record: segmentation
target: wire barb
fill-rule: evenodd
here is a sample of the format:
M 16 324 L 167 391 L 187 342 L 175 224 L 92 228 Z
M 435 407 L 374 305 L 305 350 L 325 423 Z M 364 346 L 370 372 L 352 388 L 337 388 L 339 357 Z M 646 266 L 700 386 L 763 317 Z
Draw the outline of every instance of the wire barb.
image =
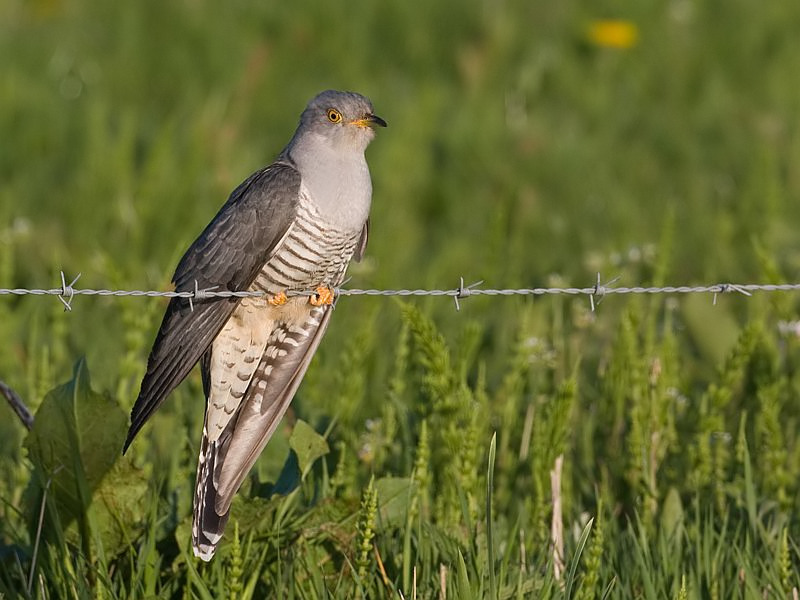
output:
M 61 286 L 61 293 L 57 296 L 64 306 L 64 312 L 72 311 L 71 303 L 74 296 L 74 291 L 73 287 L 77 282 L 81 276 L 80 272 L 68 286 L 66 282 L 64 271 L 60 271 Z
M 752 294 L 747 288 L 754 289 L 754 285 L 744 285 L 728 283 L 723 283 L 717 285 L 714 291 L 712 304 L 716 307 L 718 294 L 722 294 L 734 291 L 751 298 Z M 765 288 L 772 286 L 764 286 Z
M 595 285 L 592 292 L 589 295 L 591 312 L 595 312 L 596 308 L 602 301 L 607 293 L 614 293 L 615 289 L 611 287 L 620 279 L 620 275 L 613 278 L 605 284 L 601 284 L 601 275 L 598 271 Z M 597 301 L 595 303 L 595 297 L 597 297 Z
M 600 292 L 601 286 L 600 284 L 601 280 L 601 276 L 598 271 L 596 281 L 593 292 L 589 296 L 591 312 L 594 313 L 596 309 L 596 304 L 594 299 L 596 295 Z M 602 295 L 598 301 L 598 305 L 601 298 L 602 300 Z M 604 290 L 602 291 L 603 295 L 604 295 Z
M 473 294 L 473 291 L 480 285 L 484 282 L 482 280 L 471 284 L 467 286 L 464 285 L 464 278 L 460 276 L 460 280 L 458 288 L 454 292 L 453 297 L 456 309 L 456 311 L 460 311 L 459 299 L 463 299 Z

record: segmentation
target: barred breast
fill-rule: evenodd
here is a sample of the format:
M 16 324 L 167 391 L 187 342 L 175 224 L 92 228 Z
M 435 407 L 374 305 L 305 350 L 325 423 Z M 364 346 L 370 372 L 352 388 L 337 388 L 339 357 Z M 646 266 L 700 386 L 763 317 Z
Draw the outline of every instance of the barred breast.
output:
M 281 244 L 257 277 L 249 290 L 274 294 L 288 290 L 312 290 L 323 284 L 333 288 L 342 282 L 348 264 L 353 256 L 361 233 L 360 229 L 353 231 L 345 231 L 325 220 L 306 196 L 302 194 L 299 205 L 297 217 Z

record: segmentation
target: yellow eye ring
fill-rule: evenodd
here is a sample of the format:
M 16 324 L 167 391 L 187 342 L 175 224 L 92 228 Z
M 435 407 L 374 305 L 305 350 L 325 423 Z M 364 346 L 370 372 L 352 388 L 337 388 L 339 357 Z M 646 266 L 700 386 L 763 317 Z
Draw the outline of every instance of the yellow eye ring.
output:
M 326 113 L 328 118 L 330 122 L 334 123 L 338 123 L 342 120 L 342 116 L 340 112 L 333 108 L 329 108 Z

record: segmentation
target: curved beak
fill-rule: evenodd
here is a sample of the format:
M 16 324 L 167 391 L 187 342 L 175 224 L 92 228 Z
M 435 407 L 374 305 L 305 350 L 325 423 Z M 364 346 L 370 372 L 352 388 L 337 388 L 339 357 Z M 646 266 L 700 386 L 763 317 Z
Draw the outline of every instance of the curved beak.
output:
M 377 126 L 383 127 L 387 127 L 387 124 L 385 120 L 378 116 L 373 114 L 367 114 L 361 118 L 351 121 L 351 124 L 364 128 L 369 127 L 373 128 Z

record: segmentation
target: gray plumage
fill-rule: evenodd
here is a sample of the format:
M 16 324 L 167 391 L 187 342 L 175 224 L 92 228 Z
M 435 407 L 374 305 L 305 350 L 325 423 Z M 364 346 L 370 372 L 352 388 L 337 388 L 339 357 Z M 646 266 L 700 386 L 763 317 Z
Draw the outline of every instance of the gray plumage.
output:
M 150 416 L 199 360 L 207 403 L 197 474 L 192 535 L 195 556 L 210 560 L 223 533 L 232 499 L 284 414 L 327 327 L 332 307 L 300 295 L 277 300 L 282 291 L 337 287 L 342 281 L 351 258 L 360 259 L 366 245 L 372 182 L 363 152 L 374 136 L 374 127 L 387 125 L 374 112 L 368 99 L 356 93 L 325 91 L 309 101 L 293 137 L 274 163 L 256 172 L 235 189 L 223 207 L 181 259 L 173 279 L 177 291 L 210 288 L 264 291 L 268 298 L 222 299 L 194 302 L 193 309 L 185 299 L 171 299 L 152 350 L 131 419 L 125 450 Z

